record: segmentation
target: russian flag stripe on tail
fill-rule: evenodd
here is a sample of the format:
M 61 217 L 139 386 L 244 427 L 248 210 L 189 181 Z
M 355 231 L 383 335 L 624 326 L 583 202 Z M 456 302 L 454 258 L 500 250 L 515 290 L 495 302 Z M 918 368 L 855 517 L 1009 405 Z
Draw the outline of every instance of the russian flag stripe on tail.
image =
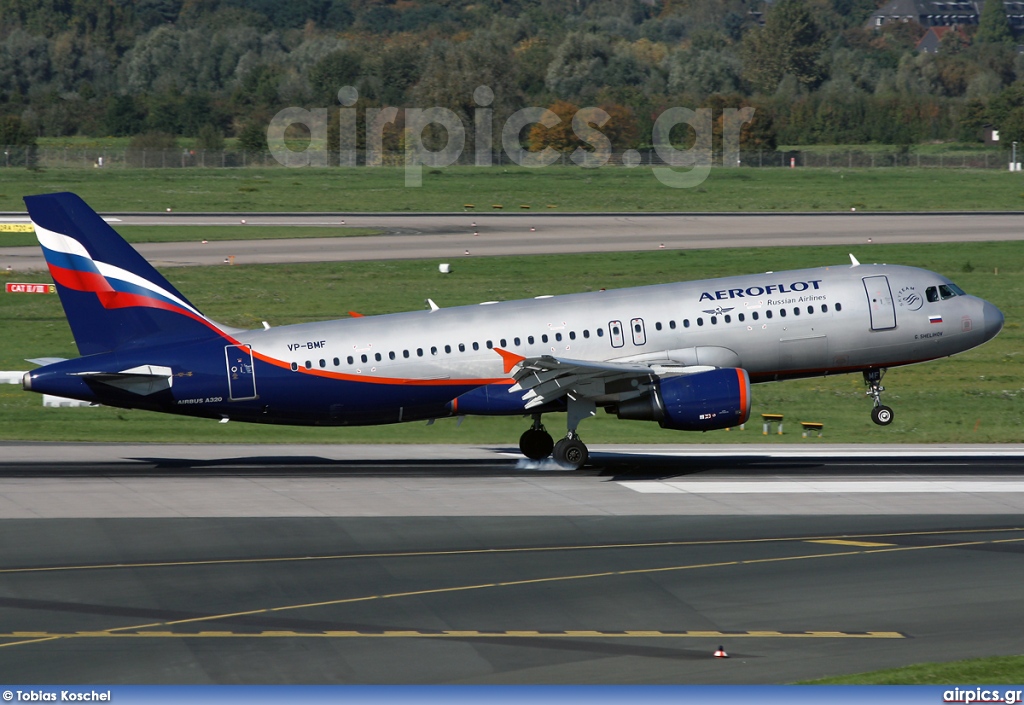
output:
M 110 351 L 151 336 L 164 336 L 179 340 L 194 340 L 222 334 L 218 326 L 206 318 L 151 265 L 74 193 L 59 193 L 25 197 L 32 222 L 80 352 L 84 355 Z

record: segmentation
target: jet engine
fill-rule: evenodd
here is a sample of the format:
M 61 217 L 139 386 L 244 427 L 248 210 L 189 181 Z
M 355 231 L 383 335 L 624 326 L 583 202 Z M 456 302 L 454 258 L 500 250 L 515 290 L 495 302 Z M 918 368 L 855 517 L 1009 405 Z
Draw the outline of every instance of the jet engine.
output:
M 614 411 L 619 419 L 657 421 L 661 427 L 676 430 L 705 431 L 738 426 L 748 419 L 750 412 L 750 382 L 746 371 L 740 368 L 723 368 L 693 374 L 663 378 L 657 381 L 652 389 L 647 394 L 618 404 Z

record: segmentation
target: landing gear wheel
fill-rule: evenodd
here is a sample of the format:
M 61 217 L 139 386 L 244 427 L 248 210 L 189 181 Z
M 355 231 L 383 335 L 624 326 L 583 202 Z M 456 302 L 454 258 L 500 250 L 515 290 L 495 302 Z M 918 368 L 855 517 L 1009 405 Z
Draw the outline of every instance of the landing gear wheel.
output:
M 561 465 L 570 469 L 577 470 L 583 467 L 586 463 L 589 457 L 589 453 L 585 444 L 577 438 L 564 438 L 554 445 L 553 458 Z
M 554 446 L 554 442 L 551 436 L 544 429 L 530 429 L 522 434 L 519 443 L 519 447 L 523 455 L 529 459 L 534 460 L 543 460 L 551 455 Z
M 883 405 L 873 407 L 871 414 L 872 421 L 877 425 L 884 426 L 891 424 L 894 416 L 893 411 L 890 407 Z

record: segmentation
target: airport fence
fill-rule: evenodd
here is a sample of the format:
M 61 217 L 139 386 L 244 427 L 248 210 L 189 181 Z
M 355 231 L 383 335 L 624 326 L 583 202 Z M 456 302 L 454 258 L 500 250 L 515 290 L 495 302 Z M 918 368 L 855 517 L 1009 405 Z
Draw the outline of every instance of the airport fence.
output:
M 176 168 L 264 168 L 282 166 L 269 152 L 250 152 L 231 150 L 147 150 L 5 146 L 0 167 L 60 169 L 129 168 L 161 169 Z M 1011 151 L 994 151 L 936 154 L 918 154 L 911 150 L 823 152 L 792 150 L 788 151 L 746 151 L 725 161 L 720 153 L 711 155 L 711 165 L 747 168 L 876 168 L 893 167 L 987 169 L 1009 169 Z M 692 166 L 685 152 L 680 151 L 665 161 L 653 150 L 629 150 L 610 154 L 607 164 L 613 166 Z M 404 166 L 406 156 L 404 152 L 387 152 L 369 155 L 361 151 L 354 155 L 356 165 Z M 516 163 L 501 151 L 492 154 L 491 163 L 497 167 Z M 476 155 L 468 150 L 454 163 L 467 166 L 475 165 Z M 570 154 L 561 154 L 556 163 L 567 166 L 575 165 Z M 340 161 L 335 153 L 330 161 L 335 165 Z

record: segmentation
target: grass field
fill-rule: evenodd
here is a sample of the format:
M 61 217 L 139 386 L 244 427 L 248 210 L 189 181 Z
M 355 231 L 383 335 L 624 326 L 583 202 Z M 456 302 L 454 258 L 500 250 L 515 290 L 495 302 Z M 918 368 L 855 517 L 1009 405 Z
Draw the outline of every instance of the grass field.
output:
M 1024 683 L 1024 656 L 1008 656 L 975 659 L 944 663 L 928 663 L 893 669 L 814 680 L 804 683 L 814 685 L 1019 685 Z
M 870 245 L 854 249 L 860 261 L 915 265 L 948 274 L 967 291 L 997 303 L 1008 321 L 999 337 L 972 352 L 927 364 L 892 370 L 885 378 L 885 401 L 895 409 L 896 421 L 886 429 L 873 425 L 859 374 L 762 385 L 753 389 L 753 420 L 748 429 L 697 434 L 661 430 L 654 423 L 620 421 L 603 414 L 582 424 L 580 433 L 588 443 L 841 442 L 1019 442 L 1024 436 L 1024 385 L 1020 365 L 1024 354 L 1024 242 L 939 245 Z M 814 247 L 660 252 L 534 257 L 465 259 L 446 277 L 438 273 L 436 261 L 402 261 L 171 269 L 165 275 L 207 315 L 226 324 L 252 328 L 267 320 L 273 325 L 336 318 L 352 309 L 368 315 L 423 308 L 427 296 L 445 306 L 692 279 L 847 262 L 847 247 Z M 42 409 L 40 398 L 13 385 L 0 385 L 0 439 L 127 441 L 260 442 L 420 442 L 515 443 L 528 422 L 520 418 L 469 418 L 459 427 L 447 420 L 428 427 L 423 424 L 343 429 L 248 426 L 113 409 Z M 24 358 L 77 355 L 57 297 L 4 295 L 0 297 L 0 369 L 27 369 Z M 761 436 L 759 413 L 785 413 L 790 431 L 784 436 Z M 824 422 L 825 438 L 801 440 L 796 421 Z M 564 420 L 556 415 L 544 418 L 552 430 L 564 429 Z
M 1024 210 L 1024 174 L 998 170 L 884 168 L 873 169 L 775 168 L 713 169 L 708 179 L 697 188 L 674 189 L 661 184 L 647 167 L 627 168 L 615 166 L 593 169 L 557 166 L 534 170 L 514 167 L 424 169 L 422 188 L 404 188 L 404 170 L 396 167 L 313 169 L 220 169 L 0 170 L 0 211 L 24 211 L 23 195 L 73 190 L 99 211 L 245 211 L 412 211 L 453 212 L 473 203 L 477 212 L 490 212 L 495 204 L 503 205 L 505 213 L 529 204 L 531 211 L 608 211 L 642 212 L 661 211 L 764 211 L 935 210 Z
M 116 229 L 129 243 L 177 242 L 257 240 L 289 238 L 355 237 L 382 234 L 381 230 L 376 228 L 296 226 L 292 227 L 243 225 L 239 224 L 229 226 L 132 226 L 116 225 Z M 0 247 L 36 246 L 38 242 L 33 232 L 0 232 Z

